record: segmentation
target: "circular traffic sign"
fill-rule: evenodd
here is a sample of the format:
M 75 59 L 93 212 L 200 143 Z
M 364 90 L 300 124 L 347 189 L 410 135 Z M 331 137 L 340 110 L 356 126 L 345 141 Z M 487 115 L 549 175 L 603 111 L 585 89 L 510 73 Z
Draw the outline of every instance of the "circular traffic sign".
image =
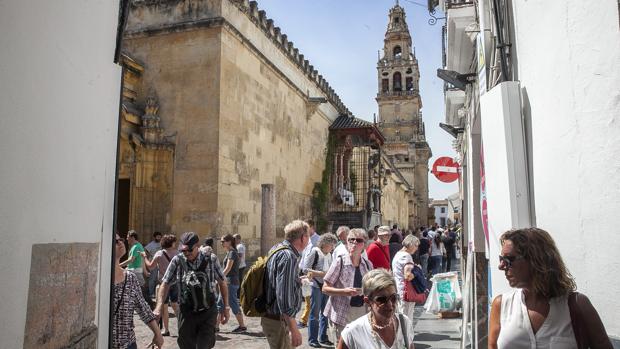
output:
M 453 182 L 459 178 L 459 164 L 450 157 L 439 157 L 433 164 L 432 168 L 431 173 L 433 173 L 437 179 L 443 182 L 448 183 Z

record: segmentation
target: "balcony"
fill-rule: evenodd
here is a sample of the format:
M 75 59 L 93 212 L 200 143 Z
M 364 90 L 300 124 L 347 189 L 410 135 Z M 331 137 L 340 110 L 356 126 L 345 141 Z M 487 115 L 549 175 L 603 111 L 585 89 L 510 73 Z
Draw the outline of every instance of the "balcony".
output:
M 449 125 L 458 126 L 462 126 L 463 119 L 459 117 L 459 111 L 464 105 L 466 99 L 466 95 L 464 91 L 456 89 L 447 89 L 445 92 L 445 123 Z
M 404 57 L 396 58 L 384 58 L 380 60 L 379 59 L 378 66 L 380 67 L 397 66 L 406 65 L 404 64 L 409 65 L 412 63 L 413 57 L 411 56 L 408 58 L 402 58 Z
M 472 1 L 454 0 L 440 0 L 439 5 L 446 14 L 446 25 L 444 41 L 445 69 L 464 73 L 469 72 L 472 63 L 474 59 L 475 41 L 478 25 L 476 19 L 476 10 Z
M 384 91 L 377 94 L 377 98 L 392 97 L 414 96 L 420 95 L 419 94 L 419 90 L 417 89 L 411 89 L 413 90 L 403 91 Z
M 431 11 L 438 7 L 444 14 L 448 10 L 459 7 L 464 6 L 473 5 L 473 0 L 428 0 L 428 7 L 429 11 Z

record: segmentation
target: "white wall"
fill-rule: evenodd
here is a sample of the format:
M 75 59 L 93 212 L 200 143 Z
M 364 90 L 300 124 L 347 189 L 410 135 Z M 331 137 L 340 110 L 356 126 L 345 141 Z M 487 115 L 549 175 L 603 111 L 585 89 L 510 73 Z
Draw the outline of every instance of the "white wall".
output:
M 110 258 L 115 170 L 116 139 L 120 84 L 120 67 L 113 64 L 118 8 L 117 0 L 52 1 L 1 0 L 0 6 L 0 103 L 0 233 L 4 240 L 0 247 L 0 278 L 4 281 L 0 296 L 3 300 L 0 315 L 0 336 L 3 348 L 17 348 L 23 345 L 32 245 L 38 243 L 91 242 L 102 243 L 99 269 L 98 302 L 104 306 L 99 314 L 100 348 L 107 347 Z
M 531 133 L 533 196 L 537 226 L 550 232 L 554 237 L 570 270 L 576 279 L 579 290 L 587 295 L 598 310 L 610 335 L 620 337 L 620 304 L 617 291 L 620 287 L 620 279 L 612 274 L 620 268 L 620 261 L 617 256 L 620 246 L 620 240 L 617 236 L 617 223 L 614 219 L 620 211 L 620 96 L 620 37 L 617 0 L 583 1 L 579 0 L 557 1 L 533 1 L 513 1 L 516 33 L 516 49 L 518 78 L 521 82 L 526 122 L 531 118 Z
M 448 206 L 446 205 L 434 205 L 433 208 L 434 206 L 435 223 L 442 225 L 441 218 L 444 218 L 444 222 L 443 226 L 447 224 L 448 212 Z M 441 211 L 442 207 L 444 209 L 443 214 Z

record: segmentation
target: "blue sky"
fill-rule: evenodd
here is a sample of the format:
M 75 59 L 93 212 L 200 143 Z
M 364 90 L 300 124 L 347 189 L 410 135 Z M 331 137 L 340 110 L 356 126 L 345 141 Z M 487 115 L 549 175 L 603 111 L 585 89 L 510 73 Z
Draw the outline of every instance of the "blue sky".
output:
M 295 46 L 326 79 L 343 101 L 356 117 L 370 121 L 378 110 L 375 98 L 377 91 L 377 51 L 382 49 L 384 36 L 387 26 L 389 9 L 395 5 L 395 0 L 258 0 L 259 8 L 265 10 L 267 14 Z M 441 67 L 442 62 L 441 41 L 441 25 L 445 22 L 441 19 L 434 27 L 428 24 L 429 15 L 423 0 L 401 0 L 400 4 L 405 10 L 420 68 L 420 90 L 423 106 L 422 112 L 426 128 L 427 140 L 434 155 L 429 162 L 429 168 L 438 156 L 456 156 L 451 146 L 453 138 L 439 128 L 438 123 L 444 121 L 443 83 L 436 75 L 436 69 Z M 429 173 L 429 196 L 439 200 L 458 191 L 457 182 L 449 184 L 439 182 L 433 175 Z

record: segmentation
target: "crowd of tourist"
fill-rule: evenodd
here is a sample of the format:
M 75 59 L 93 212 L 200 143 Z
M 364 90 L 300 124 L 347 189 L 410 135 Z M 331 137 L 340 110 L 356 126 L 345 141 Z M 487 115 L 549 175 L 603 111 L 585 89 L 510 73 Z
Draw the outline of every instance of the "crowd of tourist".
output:
M 396 226 L 376 226 L 370 230 L 341 226 L 333 233 L 317 234 L 313 220 L 294 220 L 284 227 L 284 240 L 272 247 L 267 257 L 246 269 L 246 248 L 239 235 L 226 234 L 220 238 L 222 258 L 221 263 L 213 248 L 214 238 L 207 238 L 201 246 L 199 236 L 192 232 L 183 233 L 177 243 L 176 235 L 153 233 L 153 240 L 143 248 L 134 230 L 127 233 L 128 252 L 125 260 L 121 260 L 126 251 L 124 240 L 117 235 L 115 253 L 113 349 L 136 348 L 136 338 L 133 331 L 134 311 L 153 333 L 151 348 L 162 348 L 164 336 L 170 336 L 168 306 L 172 308 L 178 320 L 178 344 L 181 349 L 213 348 L 220 324 L 227 324 L 231 311 L 238 325 L 230 332 L 238 335 L 247 331 L 244 316 L 260 316 L 260 323 L 269 347 L 275 349 L 292 348 L 302 344 L 302 330 L 307 327 L 309 347 L 366 348 L 414 348 L 413 322 L 415 301 L 407 293 L 414 289 L 408 285 L 423 277 L 425 282 L 435 274 L 451 270 L 458 255 L 459 235 L 457 229 L 434 226 L 413 231 L 402 231 Z M 511 304 L 525 300 L 526 309 L 538 316 L 530 317 L 532 327 L 541 329 L 541 341 L 560 338 L 565 341 L 584 340 L 606 347 L 604 326 L 586 296 L 575 292 L 575 287 L 549 234 L 541 229 L 507 231 L 501 239 L 500 269 L 505 270 L 509 283 L 519 290 L 496 298 L 492 305 L 489 336 L 491 347 L 512 347 L 517 342 L 529 347 L 531 339 L 522 330 L 517 320 L 523 318 L 522 309 Z M 588 322 L 580 340 L 569 337 L 573 307 L 578 310 Z M 245 271 L 263 287 L 243 288 Z M 553 313 L 552 325 L 543 329 L 542 324 Z M 303 283 L 310 285 L 311 291 L 302 297 Z M 550 270 L 558 272 L 552 279 L 542 277 Z

